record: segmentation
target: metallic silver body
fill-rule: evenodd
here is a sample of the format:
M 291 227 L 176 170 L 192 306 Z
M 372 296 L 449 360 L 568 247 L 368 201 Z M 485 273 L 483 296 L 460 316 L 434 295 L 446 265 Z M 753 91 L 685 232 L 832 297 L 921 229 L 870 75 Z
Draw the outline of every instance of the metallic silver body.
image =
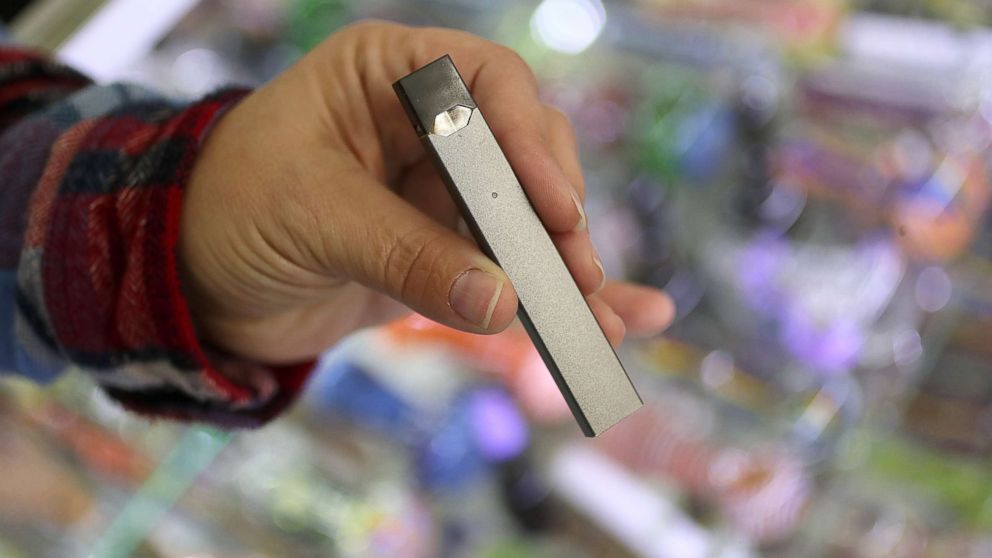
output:
M 519 316 L 559 387 L 582 430 L 588 436 L 596 436 L 639 408 L 643 403 L 539 218 L 536 214 L 485 120 L 447 55 L 398 81 L 394 87 L 480 246 L 507 273 L 520 299 Z

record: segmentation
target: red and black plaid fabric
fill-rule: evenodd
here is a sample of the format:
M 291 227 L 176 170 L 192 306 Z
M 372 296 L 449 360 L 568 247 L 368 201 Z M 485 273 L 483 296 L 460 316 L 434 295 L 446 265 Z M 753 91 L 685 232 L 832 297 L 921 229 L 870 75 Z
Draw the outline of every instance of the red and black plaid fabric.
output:
M 150 415 L 210 422 L 227 426 L 257 426 L 279 413 L 296 397 L 312 368 L 312 363 L 274 369 L 209 352 L 198 340 L 181 284 L 176 255 L 183 191 L 203 140 L 218 116 L 248 93 L 241 89 L 226 89 L 184 106 L 132 85 L 95 86 L 75 71 L 29 51 L 0 47 L 0 368 L 44 380 L 70 364 L 85 370 L 114 398 L 131 409 Z

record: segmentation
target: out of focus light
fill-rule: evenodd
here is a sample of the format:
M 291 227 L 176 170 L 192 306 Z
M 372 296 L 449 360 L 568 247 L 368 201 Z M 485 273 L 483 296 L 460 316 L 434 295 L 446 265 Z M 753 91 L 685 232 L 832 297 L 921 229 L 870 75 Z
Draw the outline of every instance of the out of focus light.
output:
M 472 426 L 477 444 L 484 455 L 491 460 L 504 461 L 517 456 L 526 448 L 528 441 L 528 433 L 525 421 L 508 395 L 499 389 L 482 389 L 472 396 Z
M 982 102 L 979 110 L 981 115 L 987 122 L 992 123 L 992 90 L 986 93 L 985 98 Z
M 172 74 L 177 86 L 181 89 L 182 93 L 190 95 L 201 95 L 221 86 L 226 82 L 230 73 L 222 56 L 218 53 L 212 50 L 204 48 L 195 48 L 185 52 L 177 57 L 172 66 Z
M 617 103 L 611 100 L 606 99 L 593 102 L 583 108 L 582 112 L 579 117 L 581 121 L 583 133 L 599 143 L 611 143 L 620 139 L 624 131 L 624 109 Z
M 586 446 L 570 445 L 560 450 L 552 460 L 549 474 L 552 484 L 561 496 L 611 534 L 637 555 L 647 558 L 663 558 L 676 556 L 682 558 L 700 558 L 718 555 L 708 532 L 683 513 L 669 500 L 664 498 L 641 479 L 601 454 Z M 742 550 L 739 555 L 749 557 L 752 553 Z
M 787 187 L 776 183 L 772 191 L 761 205 L 760 210 L 762 215 L 769 223 L 773 223 L 777 230 L 783 230 L 789 228 L 798 220 L 806 206 L 807 202 L 806 192 L 798 188 Z
M 894 362 L 900 366 L 906 366 L 918 361 L 923 354 L 922 338 L 917 331 L 911 329 L 896 334 L 893 339 L 893 348 Z
M 531 20 L 531 30 L 535 40 L 557 51 L 570 54 L 577 54 L 587 49 L 601 33 L 605 25 L 606 15 L 603 5 L 600 0 L 544 0 L 536 9 Z
M 700 365 L 701 369 L 700 372 L 703 383 L 711 389 L 717 389 L 733 379 L 734 371 L 734 362 L 732 357 L 727 353 L 723 351 L 714 351 L 705 356 Z
M 810 438 L 817 437 L 823 433 L 841 410 L 841 402 L 832 394 L 825 389 L 821 389 L 810 402 L 797 422 L 811 435 Z
M 911 181 L 924 179 L 926 174 L 932 170 L 934 163 L 934 151 L 930 141 L 924 133 L 914 130 L 906 130 L 899 134 L 895 141 L 894 162 L 902 180 Z
M 821 324 L 811 316 L 797 309 L 789 313 L 785 318 L 781 333 L 783 343 L 796 358 L 813 367 L 821 374 L 831 375 L 847 372 L 856 362 L 865 343 L 864 333 L 856 322 L 847 318 L 839 318 Z
M 156 42 L 175 26 L 177 22 L 198 4 L 200 0 L 159 0 L 152 2 L 145 0 L 110 0 L 58 49 L 58 56 L 60 60 L 101 82 L 111 81 L 119 76 L 127 67 L 152 50 Z
M 773 117 L 780 102 L 778 90 L 775 83 L 767 77 L 762 75 L 752 75 L 745 80 L 741 89 L 741 100 L 752 114 L 759 116 L 763 125 Z
M 915 291 L 915 298 L 920 308 L 928 312 L 936 312 L 944 308 L 951 299 L 952 291 L 952 283 L 950 278 L 944 270 L 938 267 L 928 267 L 921 272 L 916 282 Z

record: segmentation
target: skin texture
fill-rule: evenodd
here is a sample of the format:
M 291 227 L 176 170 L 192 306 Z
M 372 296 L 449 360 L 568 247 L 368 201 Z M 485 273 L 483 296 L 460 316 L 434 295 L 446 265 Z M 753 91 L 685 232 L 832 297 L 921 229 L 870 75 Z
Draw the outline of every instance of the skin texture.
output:
M 533 204 L 612 343 L 619 344 L 625 333 L 653 334 L 666 327 L 674 312 L 669 298 L 659 291 L 606 280 L 590 241 L 584 213 L 580 209 L 585 192 L 573 131 L 564 115 L 539 101 L 535 78 L 525 63 L 512 51 L 464 32 L 365 22 L 337 32 L 279 77 L 261 87 L 226 114 L 208 137 L 190 180 L 181 222 L 180 261 L 195 320 L 203 338 L 222 349 L 262 363 L 285 364 L 312 358 L 355 329 L 383 323 L 413 310 L 446 325 L 470 332 L 495 333 L 509 326 L 516 313 L 517 296 L 502 271 L 458 230 L 459 215 L 390 87 L 395 80 L 447 53 L 454 59 Z

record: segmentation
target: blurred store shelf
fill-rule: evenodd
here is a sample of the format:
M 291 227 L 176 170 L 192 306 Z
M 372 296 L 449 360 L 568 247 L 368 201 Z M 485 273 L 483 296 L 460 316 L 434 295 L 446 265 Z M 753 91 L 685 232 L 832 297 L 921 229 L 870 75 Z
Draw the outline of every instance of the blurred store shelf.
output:
M 672 557 L 987 558 L 992 555 L 992 223 L 992 1 L 686 0 L 558 0 L 489 2 L 481 0 L 210 0 L 154 3 L 163 13 L 119 38 L 128 55 L 105 57 L 107 31 L 132 3 L 53 0 L 39 3 L 15 25 L 18 37 L 54 49 L 105 79 L 128 79 L 181 96 L 197 96 L 231 81 L 254 85 L 271 79 L 334 29 L 364 16 L 462 28 L 513 47 L 534 67 L 544 99 L 570 116 L 581 148 L 595 242 L 609 273 L 666 288 L 680 305 L 676 323 L 663 338 L 628 342 L 621 354 L 648 405 L 598 441 L 582 440 L 543 364 L 520 329 L 492 337 L 468 336 L 415 316 L 354 337 L 330 352 L 295 412 L 260 431 L 226 435 L 170 423 L 148 424 L 115 408 L 81 377 L 71 374 L 46 389 L 16 381 L 0 384 L 0 465 L 16 482 L 0 483 L 0 556 L 83 556 L 96 547 L 135 548 L 134 556 Z

